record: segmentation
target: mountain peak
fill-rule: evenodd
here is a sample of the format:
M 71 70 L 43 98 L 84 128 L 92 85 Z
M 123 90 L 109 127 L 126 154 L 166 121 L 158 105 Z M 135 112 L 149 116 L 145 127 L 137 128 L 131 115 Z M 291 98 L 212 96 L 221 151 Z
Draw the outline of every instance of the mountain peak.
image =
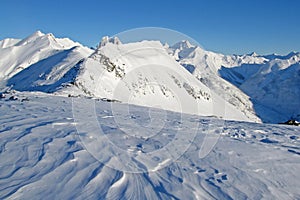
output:
M 247 54 L 248 56 L 257 57 L 259 55 L 255 52 L 251 52 L 253 53 Z
M 288 54 L 286 55 L 279 55 L 274 53 L 269 55 L 263 56 L 266 58 L 271 60 L 276 59 L 282 59 L 280 60 L 285 59 L 289 59 L 295 56 L 300 56 L 300 53 L 298 52 L 293 51 Z
M 293 51 L 291 52 L 286 56 L 288 57 L 292 57 L 296 55 L 299 55 L 299 52 Z
M 187 49 L 195 47 L 195 46 L 191 44 L 188 40 L 183 40 L 179 42 L 178 42 L 171 47 L 174 49 L 178 49 L 180 50 Z
M 34 41 L 38 38 L 44 36 L 45 34 L 38 30 L 38 31 L 35 32 L 19 42 L 17 45 L 18 46 L 22 45 L 27 44 Z
M 44 33 L 43 33 L 39 30 L 38 30 L 31 35 L 33 36 L 38 36 L 39 37 L 45 35 Z
M 115 44 L 117 45 L 122 44 L 119 38 L 118 37 L 114 37 L 112 38 L 108 36 L 104 36 L 101 41 L 99 45 L 99 47 L 102 47 L 109 43 Z

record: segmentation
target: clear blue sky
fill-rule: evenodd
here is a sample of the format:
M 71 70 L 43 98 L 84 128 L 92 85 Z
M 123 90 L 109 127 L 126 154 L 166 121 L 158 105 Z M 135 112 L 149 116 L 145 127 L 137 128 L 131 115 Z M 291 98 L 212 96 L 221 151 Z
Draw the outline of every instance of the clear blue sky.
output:
M 0 0 L 0 40 L 8 37 L 23 38 L 37 30 L 47 33 L 51 32 L 57 37 L 68 37 L 87 46 L 96 46 L 103 36 L 116 34 L 129 29 L 141 27 L 162 27 L 172 29 L 183 33 L 195 39 L 206 49 L 228 54 L 237 53 L 235 54 L 249 53 L 254 51 L 261 54 L 276 53 L 285 54 L 291 51 L 300 51 L 300 1 L 296 0 L 196 0 L 126 0 L 109 0 L 105 1 L 94 0 Z

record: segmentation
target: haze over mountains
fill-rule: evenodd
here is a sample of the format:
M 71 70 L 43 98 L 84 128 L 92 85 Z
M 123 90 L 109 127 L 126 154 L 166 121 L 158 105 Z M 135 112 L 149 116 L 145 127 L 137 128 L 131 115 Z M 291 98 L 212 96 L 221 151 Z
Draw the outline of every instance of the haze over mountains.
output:
M 21 91 L 40 91 L 59 95 L 84 96 L 99 98 L 115 99 L 125 103 L 161 108 L 174 111 L 208 116 L 212 115 L 229 119 L 245 121 L 278 123 L 292 118 L 300 119 L 300 53 L 292 53 L 286 56 L 273 55 L 261 56 L 254 53 L 246 55 L 224 55 L 208 51 L 196 46 L 191 45 L 188 41 L 182 41 L 170 47 L 164 46 L 158 41 L 143 41 L 134 43 L 122 44 L 118 38 L 112 38 L 104 37 L 96 49 L 92 50 L 66 38 L 56 38 L 51 34 L 44 34 L 39 31 L 24 39 L 7 39 L 0 41 L 0 77 L 3 86 L 9 87 Z

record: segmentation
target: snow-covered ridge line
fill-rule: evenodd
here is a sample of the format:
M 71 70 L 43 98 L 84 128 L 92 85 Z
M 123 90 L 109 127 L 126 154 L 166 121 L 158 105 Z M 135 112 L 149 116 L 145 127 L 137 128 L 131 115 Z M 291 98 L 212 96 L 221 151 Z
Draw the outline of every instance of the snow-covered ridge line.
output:
M 207 86 L 216 90 L 219 94 L 233 105 L 240 108 L 245 114 L 254 113 L 261 118 L 263 122 L 268 122 L 275 123 L 287 121 L 289 119 L 300 119 L 300 93 L 298 85 L 300 85 L 299 73 L 300 52 L 292 52 L 285 56 L 274 55 L 258 55 L 254 53 L 243 55 L 224 55 L 204 50 L 199 47 L 191 46 L 187 46 L 185 40 L 169 48 L 169 52 L 180 63 L 198 79 Z
M 16 52 L 15 57 L 23 64 L 15 63 L 7 63 L 9 67 L 4 74 L 8 77 L 7 82 L 7 86 L 11 86 L 15 89 L 22 91 L 41 91 L 73 96 L 84 95 L 99 98 L 106 98 L 118 100 L 127 103 L 153 107 L 161 107 L 165 109 L 180 112 L 197 114 L 202 115 L 214 115 L 220 117 L 224 117 L 228 119 L 258 121 L 254 116 L 250 118 L 226 102 L 216 93 L 208 88 L 200 82 L 188 72 L 176 61 L 170 56 L 162 44 L 158 41 L 144 41 L 135 43 L 123 44 L 116 38 L 112 38 L 104 37 L 98 47 L 94 52 L 81 46 L 74 48 L 78 44 L 65 39 L 57 39 L 51 34 L 44 34 L 39 31 L 22 40 L 12 47 L 3 49 L 8 55 L 15 51 L 21 51 L 28 55 L 24 58 Z M 219 106 L 218 110 L 214 108 L 215 104 Z M 29 63 L 26 59 L 30 59 Z
M 175 61 L 162 44 L 158 41 L 145 41 L 123 44 L 116 38 L 110 39 L 104 38 L 94 53 L 81 64 L 82 73 L 76 78 L 75 84 L 82 90 L 89 95 L 97 97 L 105 97 L 119 100 L 125 103 L 129 103 L 146 106 L 154 107 L 159 106 L 165 109 L 180 112 L 204 115 L 214 115 L 227 118 L 239 120 L 249 120 L 260 121 L 254 118 L 249 118 L 233 107 L 200 82 Z M 214 109 L 213 104 L 220 106 L 220 109 Z
M 229 115 L 233 119 L 270 122 L 276 123 L 286 121 L 291 118 L 299 119 L 300 113 L 295 107 L 300 107 L 297 100 L 288 105 L 288 101 L 284 101 L 283 93 L 287 94 L 291 100 L 300 98 L 296 92 L 299 88 L 298 69 L 300 54 L 293 52 L 285 56 L 271 55 L 261 56 L 254 53 L 243 55 L 224 55 L 204 50 L 200 47 L 193 45 L 188 41 L 181 41 L 173 46 L 163 45 L 158 41 L 146 41 L 124 44 L 117 38 L 104 37 L 94 51 L 82 45 L 67 38 L 56 38 L 52 33 L 46 34 L 38 31 L 22 40 L 8 39 L 0 41 L 0 80 L 4 80 L 1 85 L 11 86 L 15 89 L 22 90 L 52 92 L 56 94 L 77 96 L 82 95 L 103 98 L 115 99 L 124 102 L 148 106 L 158 105 L 174 111 L 182 111 L 179 105 L 182 99 L 188 99 L 184 103 L 197 105 L 201 108 L 199 112 L 192 108 L 186 109 L 188 113 L 208 115 L 215 115 L 209 102 L 204 103 L 206 99 L 212 101 L 211 96 L 217 96 L 214 100 L 221 105 L 225 105 Z M 222 108 L 216 116 L 226 116 Z M 275 84 L 277 89 L 270 88 L 270 83 Z M 267 94 L 276 98 L 265 98 Z M 286 77 L 281 80 L 280 76 Z
M 30 66 L 48 58 L 56 54 L 60 51 L 63 51 L 71 48 L 77 46 L 81 49 L 79 50 L 83 58 L 91 54 L 92 50 L 82 45 L 67 38 L 55 38 L 53 34 L 45 34 L 39 31 L 38 31 L 24 39 L 15 41 L 16 42 L 8 46 L 6 44 L 5 48 L 0 48 L 0 57 L 1 61 L 0 66 L 0 79 L 8 79 Z M 4 39 L 0 44 L 3 43 Z

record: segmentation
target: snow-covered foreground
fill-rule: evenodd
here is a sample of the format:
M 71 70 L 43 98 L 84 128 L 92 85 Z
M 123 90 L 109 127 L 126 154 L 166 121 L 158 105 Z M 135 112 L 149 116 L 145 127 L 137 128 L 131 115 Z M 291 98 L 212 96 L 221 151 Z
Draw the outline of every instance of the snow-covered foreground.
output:
M 88 99 L 73 99 L 82 107 L 77 110 L 72 107 L 72 98 L 62 97 L 37 93 L 16 93 L 17 100 L 9 100 L 10 94 L 0 101 L 0 199 L 182 199 L 300 199 L 300 146 L 299 127 L 216 120 L 212 118 L 189 115 L 148 108 Z M 101 148 L 97 155 L 92 154 L 87 142 L 83 140 L 84 136 L 77 111 L 84 110 L 84 105 L 91 105 L 95 102 L 95 113 L 100 127 L 91 127 L 92 123 L 87 125 L 86 129 L 95 130 L 100 128 L 109 140 L 103 140 Z M 123 171 L 118 170 L 118 155 L 113 146 L 119 148 L 120 152 L 127 152 L 131 159 L 126 161 L 126 165 L 136 166 L 144 171 L 140 173 L 130 173 L 130 167 Z M 204 141 L 210 138 L 218 139 L 216 146 L 203 158 L 198 157 Z M 166 164 L 165 155 L 163 149 L 167 145 L 183 155 Z M 157 154 L 153 163 L 140 159 L 143 154 L 147 155 L 160 150 L 162 155 Z M 182 138 L 179 134 L 183 134 L 189 139 L 180 145 L 174 140 Z M 222 128 L 214 126 L 212 122 L 223 125 Z M 89 118 L 90 114 L 82 113 Z

